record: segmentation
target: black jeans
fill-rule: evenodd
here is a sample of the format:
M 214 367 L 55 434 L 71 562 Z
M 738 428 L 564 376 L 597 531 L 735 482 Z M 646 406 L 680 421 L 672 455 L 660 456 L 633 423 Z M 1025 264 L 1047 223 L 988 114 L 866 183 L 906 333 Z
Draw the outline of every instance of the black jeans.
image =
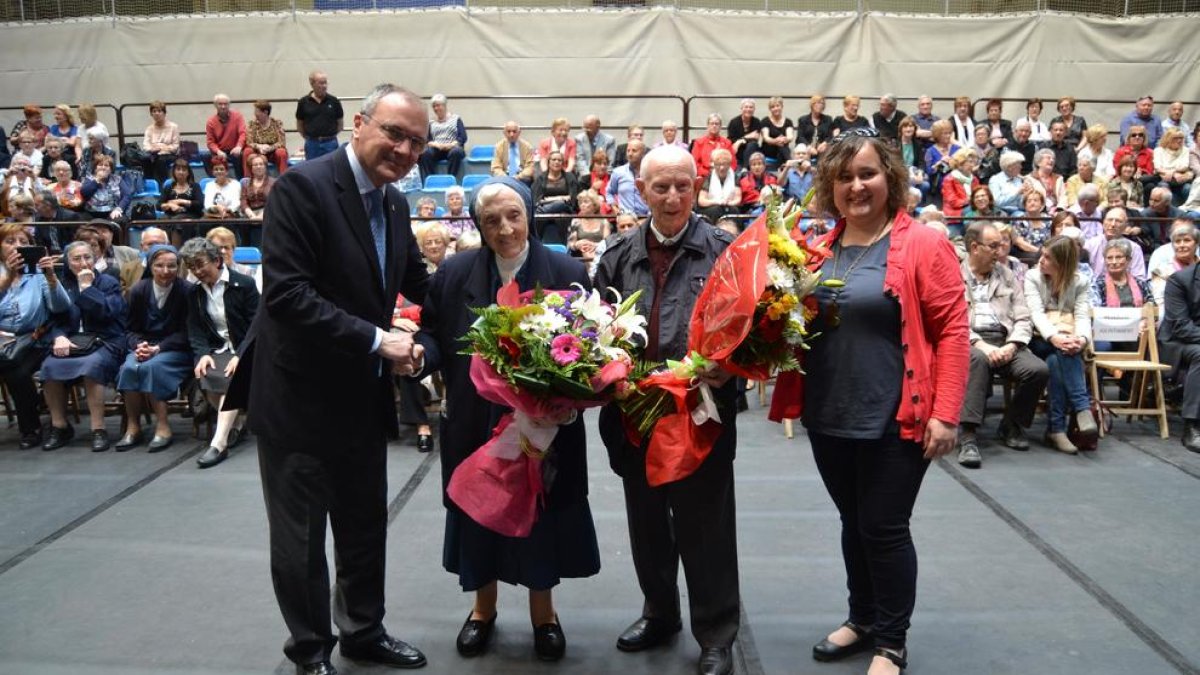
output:
M 848 578 L 849 602 L 849 620 L 861 626 L 874 628 L 876 645 L 897 649 L 905 646 L 907 631 L 915 604 L 917 557 L 910 530 L 911 512 L 929 462 L 923 458 L 920 444 L 902 440 L 894 432 L 876 440 L 843 439 L 809 431 L 809 435 L 818 469 L 829 493 L 840 513 L 842 524 L 842 550 Z
M 13 401 L 20 433 L 26 435 L 38 431 L 41 427 L 38 405 L 40 397 L 32 375 L 37 372 L 48 352 L 47 348 L 34 345 L 21 360 L 0 371 L 0 380 L 6 384 Z

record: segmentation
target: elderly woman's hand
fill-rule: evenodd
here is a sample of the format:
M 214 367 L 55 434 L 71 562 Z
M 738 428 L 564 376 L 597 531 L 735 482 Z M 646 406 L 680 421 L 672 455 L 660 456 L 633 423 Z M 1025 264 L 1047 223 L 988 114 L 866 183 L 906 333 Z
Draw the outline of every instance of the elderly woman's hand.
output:
M 239 361 L 239 357 L 235 355 L 230 360 L 224 371 L 225 377 L 229 378 L 233 376 L 236 371 Z
M 23 258 L 14 246 L 9 253 L 4 262 L 10 273 L 15 275 L 19 273 L 23 270 L 24 264 Z
M 924 451 L 923 457 L 928 460 L 932 460 L 950 453 L 954 447 L 957 435 L 957 427 L 932 418 L 926 428 L 923 447 Z
M 215 367 L 215 361 L 210 355 L 206 355 L 201 357 L 194 369 L 194 375 L 198 378 L 203 378 L 209 370 Z
M 49 285 L 53 288 L 57 284 L 58 279 L 54 268 L 62 256 L 44 256 L 38 261 L 37 266 L 45 276 Z
M 71 343 L 69 339 L 64 336 L 59 336 L 54 339 L 52 346 L 52 352 L 54 356 L 61 357 L 65 357 L 69 355 L 71 347 Z
M 95 272 L 91 269 L 85 268 L 76 274 L 80 291 L 85 290 L 93 285 L 95 278 Z

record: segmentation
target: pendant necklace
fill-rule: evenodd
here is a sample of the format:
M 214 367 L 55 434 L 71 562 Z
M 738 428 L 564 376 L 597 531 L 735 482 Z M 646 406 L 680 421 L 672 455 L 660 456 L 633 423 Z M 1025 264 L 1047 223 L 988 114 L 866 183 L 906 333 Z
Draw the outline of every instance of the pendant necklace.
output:
M 832 289 L 832 293 L 827 316 L 827 322 L 831 329 L 840 326 L 840 310 L 839 299 L 846 282 L 855 269 L 865 257 L 890 229 L 893 222 L 889 219 L 857 256 L 843 272 L 841 276 L 838 275 L 838 267 L 842 256 L 843 248 L 840 240 L 835 244 L 836 248 L 833 263 L 833 272 L 831 280 L 840 281 L 842 285 Z

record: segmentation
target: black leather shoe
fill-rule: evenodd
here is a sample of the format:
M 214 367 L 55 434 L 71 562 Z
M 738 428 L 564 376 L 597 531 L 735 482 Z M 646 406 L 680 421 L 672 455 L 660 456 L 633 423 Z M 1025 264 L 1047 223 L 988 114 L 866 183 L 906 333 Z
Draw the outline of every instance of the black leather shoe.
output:
M 19 444 L 19 448 L 22 450 L 28 450 L 39 446 L 43 444 L 43 429 L 39 427 L 37 430 L 22 435 Z
M 160 452 L 170 447 L 173 442 L 173 436 L 161 436 L 155 435 L 148 446 L 148 453 L 155 453 Z
M 617 641 L 617 648 L 622 651 L 635 652 L 651 648 L 664 643 L 675 634 L 681 631 L 682 625 L 678 619 L 670 621 L 646 617 L 642 617 L 629 626 L 619 637 Z
M 226 449 L 231 449 L 241 443 L 246 438 L 248 431 L 243 428 L 231 428 L 227 436 Z
M 342 644 L 341 649 L 342 655 L 351 660 L 375 663 L 391 667 L 409 669 L 422 667 L 426 665 L 426 657 L 418 650 L 404 642 L 385 634 L 371 642 L 354 646 Z
M 65 446 L 74 438 L 75 434 L 73 427 L 69 425 L 61 428 L 52 426 L 47 439 L 41 448 L 45 451 L 50 451 L 58 449 Z
M 1185 426 L 1182 437 L 1182 445 L 1190 451 L 1200 453 L 1200 427 L 1193 423 L 1189 422 Z
M 470 614 L 460 631 L 456 643 L 458 653 L 465 657 L 472 657 L 481 655 L 486 650 L 491 638 L 498 613 L 494 613 L 490 620 L 485 621 L 472 619 Z
M 564 634 L 556 614 L 554 623 L 549 623 L 534 627 L 534 649 L 539 660 L 546 661 L 556 661 L 561 659 L 565 653 L 566 643 Z
M 850 629 L 857 636 L 856 640 L 848 645 L 842 646 L 837 645 L 826 638 L 813 647 L 813 658 L 818 661 L 825 662 L 835 661 L 869 649 L 873 646 L 873 636 L 871 630 L 860 626 L 847 620 L 841 625 Z
M 417 447 L 420 453 L 425 453 L 432 451 L 433 445 L 432 436 L 429 434 L 419 434 L 417 440 Z
M 114 447 L 117 452 L 122 452 L 127 451 L 139 445 L 143 442 L 143 436 L 140 430 L 139 432 L 132 434 L 126 434 L 120 438 Z
M 903 647 L 898 649 L 881 647 L 876 647 L 873 652 L 874 656 L 882 657 L 891 661 L 903 671 L 907 666 L 907 649 Z
M 309 664 L 296 664 L 296 670 L 297 675 L 337 675 L 337 671 L 330 661 L 321 661 L 321 662 Z
M 698 665 L 698 675 L 732 675 L 733 667 L 732 650 L 728 648 L 717 648 L 710 647 L 702 649 Z
M 92 452 L 103 452 L 109 450 L 111 446 L 110 439 L 106 430 L 102 429 L 92 431 L 92 437 L 91 448 Z
M 214 446 L 209 446 L 201 456 L 197 460 L 197 465 L 202 469 L 213 467 L 225 460 L 228 456 L 228 449 L 220 449 Z

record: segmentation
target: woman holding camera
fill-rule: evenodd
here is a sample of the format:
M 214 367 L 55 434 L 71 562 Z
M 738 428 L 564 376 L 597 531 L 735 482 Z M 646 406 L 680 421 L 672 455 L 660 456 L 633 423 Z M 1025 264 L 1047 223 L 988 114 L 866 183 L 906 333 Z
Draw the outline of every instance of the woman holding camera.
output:
M 125 349 L 125 326 L 126 304 L 122 295 L 120 281 L 109 275 L 96 272 L 92 245 L 84 241 L 75 241 L 66 246 L 63 256 L 66 262 L 63 283 L 71 302 L 65 310 L 56 314 L 49 333 L 52 338 L 51 354 L 42 365 L 43 390 L 53 425 L 42 450 L 53 450 L 63 447 L 74 437 L 74 430 L 66 418 L 67 383 L 83 377 L 92 431 L 92 452 L 101 452 L 110 449 L 110 440 L 104 425 L 104 401 L 106 384 L 115 380 Z
M 54 272 L 55 257 L 45 256 L 45 250 L 22 252 L 21 248 L 32 246 L 30 236 L 22 225 L 14 223 L 0 225 L 0 293 L 0 379 L 6 385 L 13 400 L 21 437 L 20 449 L 30 449 L 42 444 L 42 428 L 38 412 L 38 396 L 32 375 L 40 368 L 48 348 L 43 340 L 46 323 L 52 313 L 65 311 L 72 302 Z M 35 260 L 28 259 L 28 255 L 44 254 Z

